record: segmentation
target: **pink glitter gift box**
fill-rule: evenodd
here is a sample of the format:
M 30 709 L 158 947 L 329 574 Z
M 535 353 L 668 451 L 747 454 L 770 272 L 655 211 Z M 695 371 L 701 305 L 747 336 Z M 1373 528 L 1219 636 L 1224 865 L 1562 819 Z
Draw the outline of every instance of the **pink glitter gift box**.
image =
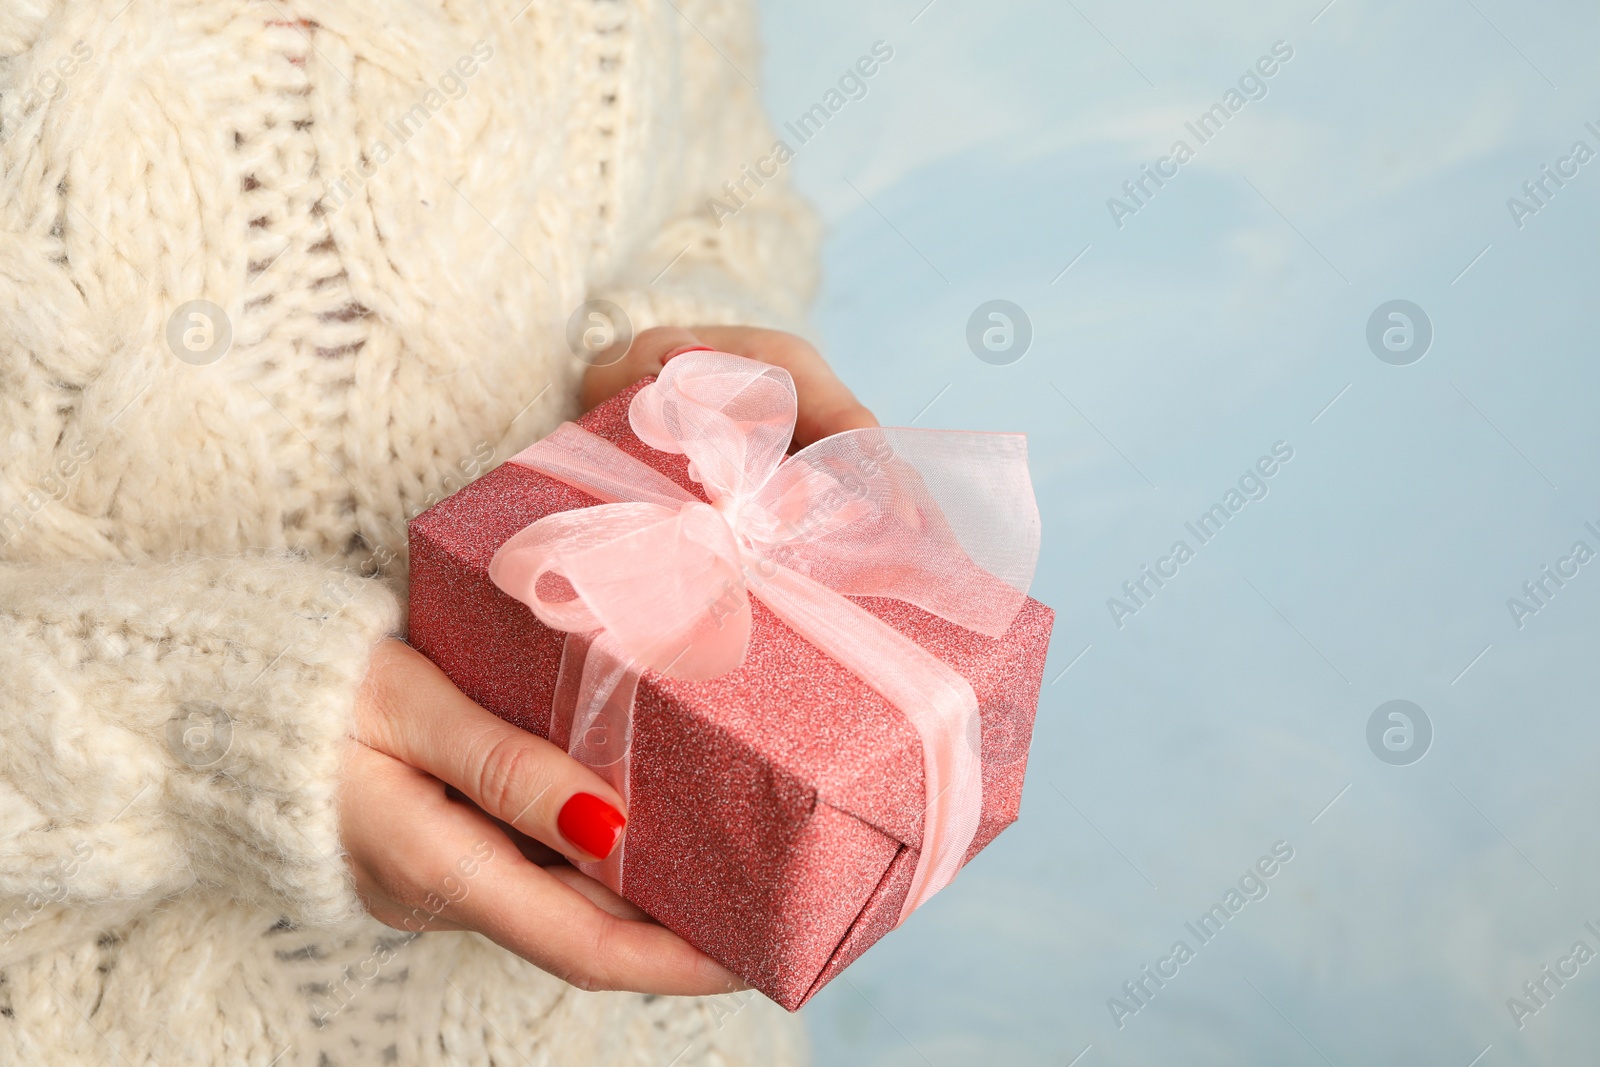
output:
M 926 800 L 921 739 L 903 713 L 753 600 L 753 622 L 746 658 L 736 670 L 707 681 L 684 681 L 646 670 L 639 683 L 634 710 L 622 895 L 786 1008 L 796 1010 L 896 924 L 916 866 Z M 410 640 L 474 700 L 509 722 L 547 737 L 566 634 L 548 627 L 489 579 L 489 562 L 503 543 L 538 518 L 599 503 L 594 497 L 516 463 L 506 463 L 417 517 L 410 525 Z M 1053 619 L 1052 610 L 1029 598 L 1002 638 L 985 637 L 896 599 L 858 597 L 855 602 L 953 668 L 973 686 L 982 719 L 982 814 L 968 860 L 1017 817 L 1028 749 Z M 704 499 L 685 458 L 645 446 L 629 428 L 629 405 L 643 381 L 586 415 L 579 424 Z

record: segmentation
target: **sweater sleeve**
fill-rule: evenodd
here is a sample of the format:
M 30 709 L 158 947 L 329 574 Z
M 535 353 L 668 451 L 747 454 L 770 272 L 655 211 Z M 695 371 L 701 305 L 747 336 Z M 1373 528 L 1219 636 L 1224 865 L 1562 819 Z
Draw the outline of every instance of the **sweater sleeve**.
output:
M 751 325 L 805 332 L 805 316 L 817 283 L 818 224 L 810 206 L 792 190 L 789 177 L 794 145 L 775 136 L 756 89 L 760 70 L 754 4 L 733 0 L 684 0 L 661 8 L 670 24 L 662 38 L 677 41 L 673 55 L 657 57 L 658 99 L 675 105 L 635 134 L 653 143 L 649 150 L 622 156 L 617 165 L 649 168 L 648 173 L 622 184 L 650 190 L 656 201 L 647 213 L 661 221 L 644 229 L 648 239 L 619 262 L 613 277 L 590 294 L 622 306 L 637 330 L 659 325 L 725 324 Z
M 0 565 L 0 841 L 0 962 L 35 952 L 66 936 L 125 920 L 191 889 L 207 888 L 314 923 L 342 921 L 361 912 L 339 845 L 335 792 L 355 700 L 373 645 L 398 625 L 395 596 L 378 582 L 279 555 L 137 564 L 87 562 Z

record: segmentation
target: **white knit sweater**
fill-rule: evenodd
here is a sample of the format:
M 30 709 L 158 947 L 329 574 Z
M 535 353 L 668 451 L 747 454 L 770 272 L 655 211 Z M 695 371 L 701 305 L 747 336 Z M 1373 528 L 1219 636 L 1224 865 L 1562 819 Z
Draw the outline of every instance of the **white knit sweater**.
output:
M 355 693 L 373 644 L 402 626 L 406 519 L 573 415 L 581 365 L 565 347 L 567 316 L 587 298 L 606 297 L 630 312 L 634 326 L 711 321 L 793 326 L 814 283 L 813 222 L 778 180 L 744 187 L 740 211 L 719 221 L 706 202 L 774 145 L 756 100 L 752 12 L 734 0 L 3 0 L 0 32 L 0 1064 L 499 1064 L 785 1064 L 803 1055 L 795 1021 L 752 993 L 699 1001 L 577 992 L 471 932 L 409 937 L 363 915 L 340 854 L 334 799 Z M 167 339 L 173 312 L 194 299 L 214 302 L 228 318 L 189 348 L 232 332 L 227 352 L 211 363 Z

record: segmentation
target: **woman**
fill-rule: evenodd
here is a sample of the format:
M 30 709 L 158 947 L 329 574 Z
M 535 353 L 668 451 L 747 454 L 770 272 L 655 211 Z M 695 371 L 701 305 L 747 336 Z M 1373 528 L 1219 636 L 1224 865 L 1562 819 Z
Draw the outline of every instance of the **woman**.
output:
M 707 958 L 568 866 L 535 863 L 600 854 L 626 830 L 620 797 L 562 752 L 479 709 L 402 641 L 407 519 L 682 349 L 700 344 L 788 365 L 802 390 L 801 442 L 873 421 L 808 346 L 790 333 L 814 284 L 814 224 L 778 176 L 748 177 L 775 143 L 756 102 L 752 12 L 734 0 L 584 0 L 282 3 L 20 0 L 0 11 L 0 691 L 0 1063 L 482 1064 L 786 1064 L 804 1056 L 797 1024 Z M 628 324 L 632 348 L 567 342 Z

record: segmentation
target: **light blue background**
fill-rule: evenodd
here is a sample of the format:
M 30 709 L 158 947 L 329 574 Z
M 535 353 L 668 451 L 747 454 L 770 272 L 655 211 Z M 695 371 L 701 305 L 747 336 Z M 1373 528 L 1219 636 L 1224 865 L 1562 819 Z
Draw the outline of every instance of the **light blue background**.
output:
M 1589 964 L 1518 1030 L 1505 1001 L 1600 923 L 1595 634 L 1600 617 L 1600 561 L 1589 564 L 1519 630 L 1505 602 L 1597 525 L 1595 332 L 1600 160 L 1591 162 L 1519 230 L 1505 201 L 1600 123 L 1600 13 L 1591 3 L 1472 0 L 1159 3 L 765 0 L 762 91 L 779 122 L 805 111 L 878 39 L 896 54 L 790 166 L 831 227 L 817 323 L 831 359 L 886 423 L 1027 431 L 1046 537 L 1034 594 L 1059 612 L 1020 819 L 946 891 L 805 1009 L 820 1064 L 1238 1064 L 1573 1065 L 1600 1056 L 1600 960 Z M 1105 604 L 1280 439 L 1295 449 L 1262 500 L 1251 503 L 1121 630 Z M 1295 52 L 1252 102 L 1120 230 L 1105 202 L 1174 140 L 1279 39 Z M 1278 839 L 1291 843 L 1295 858 L 1121 1030 L 1106 1001 L 1173 944 Z M 994 297 L 1016 301 L 1032 319 L 1033 345 L 1013 366 L 982 364 L 965 345 L 967 316 Z M 1395 297 L 1425 308 L 1437 335 L 1420 363 L 1391 367 L 1367 349 L 1367 317 Z M 1392 697 L 1419 703 L 1436 734 L 1420 763 L 1390 767 L 1367 748 L 1367 717 Z

